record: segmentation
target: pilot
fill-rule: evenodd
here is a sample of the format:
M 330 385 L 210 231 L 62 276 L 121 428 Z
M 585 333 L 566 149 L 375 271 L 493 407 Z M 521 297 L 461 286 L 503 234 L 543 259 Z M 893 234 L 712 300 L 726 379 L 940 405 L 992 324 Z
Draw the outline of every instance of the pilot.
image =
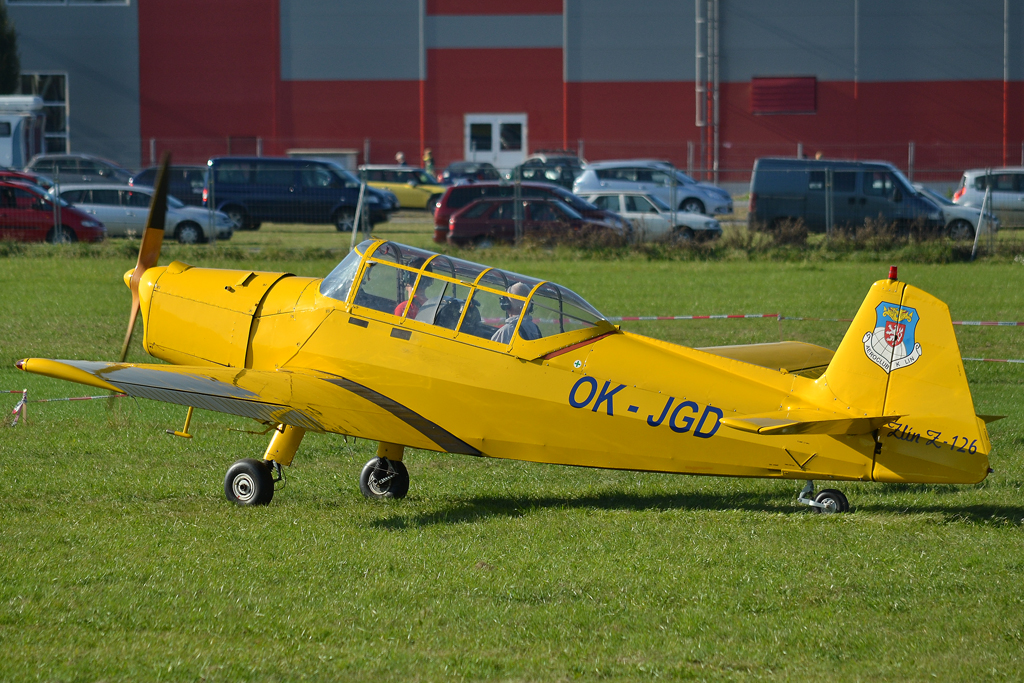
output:
M 408 317 L 414 319 L 418 313 L 426 298 L 422 292 L 426 287 L 421 287 L 419 292 L 414 295 L 412 291 L 416 281 L 417 273 L 403 270 L 399 274 L 404 293 L 405 300 L 399 302 L 394 311 L 394 315 L 399 316 L 403 315 L 407 306 L 409 309 L 409 313 Z M 419 269 L 424 265 L 425 259 L 421 257 L 416 257 L 407 264 L 410 267 Z M 432 269 L 428 266 L 425 272 L 432 272 Z
M 505 344 L 510 343 L 525 302 L 520 300 L 502 297 L 502 307 L 507 306 L 505 324 L 492 335 L 491 340 Z M 542 337 L 541 331 L 531 318 L 528 311 L 523 316 L 523 320 L 519 332 L 520 337 L 527 340 L 534 340 Z M 530 288 L 526 285 L 517 281 L 507 289 L 508 293 L 524 297 L 529 296 Z

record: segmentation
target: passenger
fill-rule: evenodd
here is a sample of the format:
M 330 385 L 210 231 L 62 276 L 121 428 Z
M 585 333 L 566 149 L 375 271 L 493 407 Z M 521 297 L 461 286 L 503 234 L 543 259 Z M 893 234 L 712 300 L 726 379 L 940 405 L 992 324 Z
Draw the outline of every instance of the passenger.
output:
M 525 302 L 520 300 L 503 297 L 503 307 L 507 301 L 506 319 L 505 324 L 492 335 L 491 340 L 505 344 L 510 343 Z M 541 331 L 531 318 L 528 310 L 523 316 L 523 320 L 519 332 L 520 337 L 527 340 L 534 340 L 542 337 Z M 517 282 L 510 286 L 507 290 L 510 294 L 525 297 L 529 295 L 530 289 L 527 285 Z
M 403 289 L 405 300 L 399 302 L 394 311 L 394 315 L 399 316 L 403 315 L 407 306 L 409 309 L 409 318 L 415 319 L 426 298 L 421 292 L 413 294 L 413 289 L 418 273 L 404 270 L 399 273 Z M 420 268 L 425 264 L 425 259 L 421 257 L 416 257 L 406 265 L 413 268 Z M 426 272 L 431 272 L 429 266 Z

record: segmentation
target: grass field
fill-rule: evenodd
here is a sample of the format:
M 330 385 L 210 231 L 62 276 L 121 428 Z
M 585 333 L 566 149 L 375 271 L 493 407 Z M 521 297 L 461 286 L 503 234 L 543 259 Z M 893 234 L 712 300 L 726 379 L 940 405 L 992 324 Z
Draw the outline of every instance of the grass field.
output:
M 162 433 L 182 425 L 184 409 L 132 399 L 30 405 L 30 425 L 0 429 L 0 457 L 3 583 L 0 587 L 0 680 L 92 681 L 493 680 L 804 680 L 822 675 L 850 681 L 1024 680 L 1024 365 L 967 363 L 977 412 L 1010 416 L 991 425 L 994 474 L 976 487 L 843 484 L 853 509 L 847 516 L 817 516 L 795 502 L 798 483 L 629 473 L 543 466 L 414 451 L 406 456 L 413 482 L 406 500 L 371 504 L 359 494 L 357 476 L 376 444 L 310 434 L 270 507 L 239 509 L 224 501 L 222 475 L 234 459 L 261 455 L 268 439 L 231 430 L 259 427 L 236 417 L 198 412 L 188 442 Z M 496 248 L 470 256 L 564 283 L 608 315 L 775 312 L 816 317 L 852 317 L 872 281 L 886 276 L 888 263 L 685 262 L 642 259 L 591 260 L 557 252 L 531 256 Z M 11 364 L 23 356 L 112 359 L 120 348 L 129 303 L 121 277 L 134 261 L 129 252 L 67 259 L 54 248 L 0 261 L 0 389 L 28 389 L 34 398 L 86 395 L 89 389 L 15 371 Z M 1024 264 L 1008 262 L 942 265 L 901 264 L 900 277 L 944 299 L 956 320 L 1018 320 L 1024 317 Z M 845 329 L 843 324 L 765 320 L 637 323 L 626 328 L 693 346 L 798 339 L 836 347 Z M 324 276 L 335 262 L 285 248 L 334 248 L 345 237 L 321 228 L 268 227 L 231 240 L 242 249 L 263 249 L 257 268 Z M 1024 358 L 1024 328 L 957 328 L 964 356 Z M 428 246 L 430 225 L 414 216 L 376 231 L 399 241 Z M 8 412 L 18 397 L 0 395 L 0 408 Z M 198 256 L 200 251 L 168 247 L 168 254 Z M 242 266 L 236 257 L 203 265 Z M 130 360 L 146 360 L 136 340 Z

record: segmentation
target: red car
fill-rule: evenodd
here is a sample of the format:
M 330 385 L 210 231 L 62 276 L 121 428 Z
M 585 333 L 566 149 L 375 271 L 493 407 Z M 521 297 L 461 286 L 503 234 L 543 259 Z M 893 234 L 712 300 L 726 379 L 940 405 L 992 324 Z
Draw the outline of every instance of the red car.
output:
M 447 239 L 449 243 L 461 246 L 486 239 L 511 242 L 515 236 L 515 199 L 480 199 L 460 210 L 450 218 Z M 586 219 L 565 203 L 557 199 L 533 198 L 522 200 L 524 233 L 566 233 L 586 231 L 616 231 L 615 225 L 605 222 Z
M 53 197 L 35 185 L 5 181 L 0 181 L 0 239 L 10 239 L 22 241 L 73 242 L 79 241 L 98 242 L 106 237 L 106 227 L 93 217 L 60 200 L 59 211 L 61 230 L 55 230 L 57 212 L 54 208 Z
M 480 182 L 471 184 L 458 185 L 448 188 L 439 201 L 434 217 L 435 221 L 435 229 L 434 242 L 443 243 L 447 240 L 449 231 L 449 219 L 457 212 L 478 199 L 489 198 L 510 198 L 515 195 L 514 185 L 508 183 L 490 182 Z M 595 206 L 562 187 L 550 184 L 524 181 L 521 185 L 521 197 L 526 198 L 547 198 L 560 200 L 586 219 L 610 224 L 615 229 L 626 234 L 631 230 L 631 225 L 627 220 L 615 213 Z
M 27 183 L 41 187 L 44 190 L 49 191 L 54 185 L 54 181 L 48 177 L 40 174 L 29 171 L 22 171 L 11 169 L 0 168 L 0 181 L 6 181 Z

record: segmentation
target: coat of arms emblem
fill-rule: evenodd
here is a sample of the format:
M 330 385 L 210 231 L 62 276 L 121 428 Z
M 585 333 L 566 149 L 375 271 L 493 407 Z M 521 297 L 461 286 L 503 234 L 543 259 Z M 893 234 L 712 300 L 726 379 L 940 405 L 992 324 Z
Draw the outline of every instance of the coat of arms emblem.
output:
M 913 364 L 920 358 L 922 352 L 920 344 L 915 342 L 915 330 L 920 317 L 915 309 L 890 303 L 882 302 L 876 308 L 876 321 L 874 330 L 865 334 L 863 338 L 865 352 L 868 358 L 888 373 Z

